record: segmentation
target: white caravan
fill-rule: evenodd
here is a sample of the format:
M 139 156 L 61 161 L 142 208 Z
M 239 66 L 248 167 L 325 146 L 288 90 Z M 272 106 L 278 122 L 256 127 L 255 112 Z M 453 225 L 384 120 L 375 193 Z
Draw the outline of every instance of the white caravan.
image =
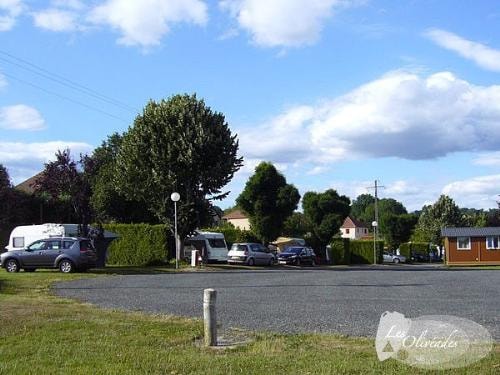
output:
M 222 233 L 208 232 L 195 232 L 196 234 L 187 238 L 184 243 L 184 258 L 191 259 L 191 251 L 198 250 L 200 255 L 201 256 L 206 258 L 207 262 L 227 262 L 227 257 L 228 251 L 224 236 Z
M 7 251 L 20 250 L 24 248 L 35 241 L 46 238 L 63 236 L 66 237 L 78 237 L 78 224 L 58 224 L 49 223 L 45 224 L 20 226 L 14 228 L 10 235 L 9 242 L 5 248 Z M 105 231 L 104 236 L 106 238 L 116 238 L 117 236 L 109 231 Z

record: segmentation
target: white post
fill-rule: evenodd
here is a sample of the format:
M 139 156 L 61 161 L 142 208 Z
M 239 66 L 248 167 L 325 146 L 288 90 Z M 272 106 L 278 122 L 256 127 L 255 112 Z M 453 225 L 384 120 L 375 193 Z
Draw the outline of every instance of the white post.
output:
M 217 292 L 213 289 L 204 289 L 203 305 L 204 323 L 204 342 L 205 346 L 217 346 L 217 337 L 216 314 L 216 298 Z
M 176 269 L 180 268 L 179 267 L 179 245 L 178 241 L 177 224 L 177 203 L 178 202 L 174 201 L 174 227 L 175 235 L 174 233 L 175 238 L 176 258 Z

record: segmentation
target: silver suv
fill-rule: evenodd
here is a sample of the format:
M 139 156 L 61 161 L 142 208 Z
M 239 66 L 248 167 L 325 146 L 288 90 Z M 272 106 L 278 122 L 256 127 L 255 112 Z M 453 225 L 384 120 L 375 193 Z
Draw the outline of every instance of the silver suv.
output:
M 258 243 L 234 243 L 228 253 L 228 264 L 245 264 L 250 266 L 257 265 L 273 265 L 275 262 L 275 258 L 274 254 L 269 251 L 269 249 Z
M 0 266 L 4 268 L 9 272 L 18 272 L 21 268 L 28 272 L 32 272 L 39 268 L 57 268 L 64 273 L 69 273 L 77 270 L 84 271 L 90 268 L 95 267 L 97 259 L 96 252 L 89 239 L 85 238 L 69 237 L 52 237 L 45 239 L 39 240 L 32 243 L 24 249 L 11 251 L 6 252 L 0 255 Z

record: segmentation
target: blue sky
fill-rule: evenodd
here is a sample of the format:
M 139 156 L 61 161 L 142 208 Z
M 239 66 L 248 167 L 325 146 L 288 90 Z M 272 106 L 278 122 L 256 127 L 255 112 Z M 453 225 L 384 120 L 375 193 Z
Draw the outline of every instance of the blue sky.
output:
M 260 160 L 271 160 L 301 192 L 334 188 L 354 199 L 377 179 L 385 186 L 379 196 L 400 199 L 410 211 L 435 201 L 442 192 L 451 196 L 462 206 L 481 208 L 495 207 L 500 189 L 500 4 L 496 1 L 267 0 L 104 0 L 96 1 L 56 0 L 50 1 L 0 0 L 0 162 L 7 166 L 15 184 L 38 172 L 59 148 L 70 147 L 74 154 L 89 152 L 114 131 L 124 132 L 150 98 L 158 100 L 179 93 L 195 93 L 214 109 L 224 113 L 233 131 L 238 134 L 245 165 L 228 187 L 232 194 L 220 206 L 230 207 Z

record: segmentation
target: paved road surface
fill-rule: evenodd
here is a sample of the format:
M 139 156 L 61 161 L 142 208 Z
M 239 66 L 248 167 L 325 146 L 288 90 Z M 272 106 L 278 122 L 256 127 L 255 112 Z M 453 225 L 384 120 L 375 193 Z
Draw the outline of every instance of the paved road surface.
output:
M 386 311 L 399 311 L 407 317 L 435 314 L 454 315 L 467 318 L 485 326 L 496 340 L 500 340 L 500 272 L 493 270 L 445 270 L 434 267 L 403 265 L 397 266 L 362 267 L 351 269 L 322 269 L 318 268 L 243 270 L 171 273 L 150 275 L 131 275 L 103 277 L 58 283 L 54 288 L 54 293 L 61 296 L 77 298 L 104 307 L 146 311 L 196 317 L 202 317 L 202 301 L 203 289 L 211 287 L 218 291 L 217 312 L 219 322 L 225 327 L 240 327 L 255 330 L 268 330 L 282 332 L 335 332 L 359 336 L 375 336 L 380 315 Z

